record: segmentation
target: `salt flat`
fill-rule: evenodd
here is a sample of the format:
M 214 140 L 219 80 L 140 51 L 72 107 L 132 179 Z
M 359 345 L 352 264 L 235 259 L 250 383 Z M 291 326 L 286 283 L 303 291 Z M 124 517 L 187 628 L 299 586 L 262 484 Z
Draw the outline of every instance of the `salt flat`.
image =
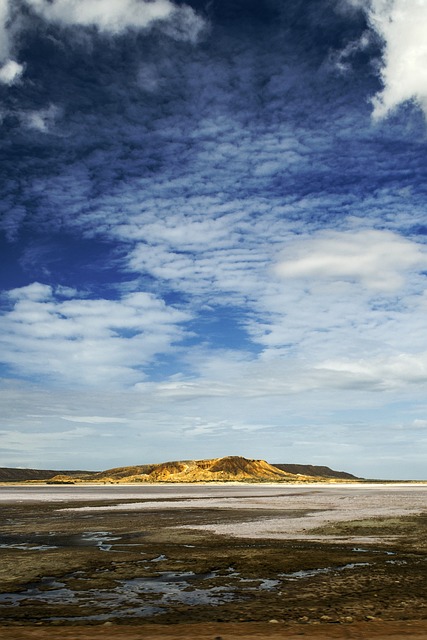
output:
M 6 484 L 0 485 L 0 502 L 46 501 L 51 502 L 85 501 L 100 500 L 111 500 L 115 501 L 121 499 L 132 500 L 192 498 L 237 497 L 247 498 L 252 497 L 269 497 L 299 494 L 319 493 L 333 495 L 342 490 L 352 494 L 395 493 L 410 491 L 413 496 L 416 492 L 427 493 L 427 480 L 426 482 L 384 483 L 321 483 L 299 484 L 266 483 L 260 484 L 230 483 L 188 484 L 134 484 L 102 485 L 98 484 L 66 485 L 39 485 Z
M 308 531 L 332 523 L 374 518 L 388 518 L 421 513 L 427 510 L 427 485 L 417 485 L 339 484 L 329 485 L 319 484 L 309 486 L 305 485 L 256 487 L 251 486 L 225 487 L 226 491 L 217 487 L 197 487 L 198 491 L 194 492 L 195 487 L 180 488 L 175 492 L 168 492 L 167 499 L 160 487 L 160 493 L 141 493 L 142 502 L 122 503 L 111 505 L 73 507 L 66 509 L 73 511 L 148 511 L 170 509 L 174 510 L 189 509 L 249 509 L 253 512 L 259 510 L 260 517 L 265 510 L 278 511 L 278 517 L 261 518 L 257 521 L 252 516 L 248 522 L 230 523 L 190 524 L 185 527 L 233 536 L 255 538 L 264 537 L 282 539 L 309 537 Z
M 0 502 L 68 502 L 66 511 L 93 512 L 176 510 L 188 509 L 251 510 L 252 515 L 248 522 L 218 522 L 198 524 L 192 522 L 185 527 L 238 537 L 288 539 L 296 538 L 319 539 L 319 534 L 311 536 L 309 531 L 328 524 L 374 518 L 387 518 L 418 514 L 427 511 L 427 484 L 347 484 L 343 483 L 323 484 L 304 485 L 212 485 L 74 486 L 27 486 L 0 487 Z M 70 507 L 69 502 L 103 501 L 102 507 L 89 505 Z M 277 512 L 277 517 L 262 518 L 262 514 L 266 511 Z M 252 516 L 258 511 L 260 515 L 259 521 Z M 110 500 L 113 504 L 105 505 Z
M 267 492 L 272 495 L 283 493 L 284 486 L 279 484 L 271 485 L 244 485 L 240 483 L 222 483 L 205 485 L 199 484 L 138 484 L 102 485 L 98 484 L 72 485 L 6 485 L 0 486 L 0 502 L 8 502 L 41 501 L 56 502 L 106 500 L 116 500 L 120 499 L 133 500 L 145 500 L 149 498 L 153 499 L 201 497 L 219 497 L 231 495 L 249 495 L 254 496 L 263 495 Z

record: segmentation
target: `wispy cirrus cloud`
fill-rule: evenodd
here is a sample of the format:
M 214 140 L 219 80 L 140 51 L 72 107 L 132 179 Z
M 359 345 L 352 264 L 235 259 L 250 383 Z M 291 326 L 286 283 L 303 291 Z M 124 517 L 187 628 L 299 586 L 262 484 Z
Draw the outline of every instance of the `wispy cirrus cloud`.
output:
M 70 415 L 66 416 L 61 416 L 61 419 L 70 422 L 82 423 L 87 424 L 119 424 L 123 423 L 126 424 L 129 422 L 126 419 L 117 417 L 101 416 L 85 416 Z

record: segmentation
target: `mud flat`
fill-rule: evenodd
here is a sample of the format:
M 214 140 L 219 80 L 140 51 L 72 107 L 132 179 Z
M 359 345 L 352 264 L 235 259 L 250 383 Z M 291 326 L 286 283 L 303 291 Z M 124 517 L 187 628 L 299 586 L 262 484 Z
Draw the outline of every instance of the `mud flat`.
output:
M 132 640 L 138 638 L 230 638 L 243 637 L 294 638 L 427 638 L 427 485 L 273 485 L 85 487 L 0 487 L 0 634 L 8 640 L 59 638 L 81 639 L 103 637 Z

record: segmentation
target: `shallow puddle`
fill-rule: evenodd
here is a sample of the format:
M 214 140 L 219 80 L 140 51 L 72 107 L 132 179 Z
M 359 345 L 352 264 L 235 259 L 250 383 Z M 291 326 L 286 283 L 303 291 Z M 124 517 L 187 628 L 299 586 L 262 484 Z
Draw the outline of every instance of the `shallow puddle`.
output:
M 96 609 L 109 609 L 108 613 L 101 612 L 82 616 L 49 616 L 49 620 L 104 620 L 120 617 L 145 617 L 166 612 L 169 604 L 200 605 L 219 605 L 237 598 L 232 586 L 208 586 L 204 588 L 196 584 L 216 577 L 214 573 L 206 574 L 196 574 L 192 572 L 163 572 L 155 576 L 116 581 L 116 586 L 109 589 L 89 589 L 82 591 L 74 591 L 66 587 L 65 583 L 59 582 L 50 577 L 43 578 L 39 583 L 30 585 L 26 590 L 19 593 L 10 593 L 0 594 L 0 605 L 13 606 L 21 606 L 43 604 L 89 606 Z M 81 580 L 86 580 L 80 571 L 70 577 Z
M 6 549 L 4 550 L 12 549 L 24 551 L 36 551 L 40 552 L 58 548 L 58 545 L 52 533 L 42 534 L 35 533 L 30 535 L 24 535 L 20 534 L 12 535 L 0 535 L 0 549 Z
M 129 580 L 123 581 L 119 589 L 122 593 L 131 592 L 132 594 L 145 593 L 159 594 L 159 604 L 179 603 L 191 605 L 202 604 L 216 605 L 229 601 L 235 597 L 232 586 L 218 586 L 203 588 L 194 585 L 194 583 L 215 578 L 215 573 L 198 575 L 191 572 L 182 573 L 172 572 L 164 572 L 155 577 L 149 578 L 136 578 Z
M 396 553 L 391 551 L 385 550 L 375 550 L 357 547 L 352 549 L 353 552 L 362 553 L 382 554 L 385 555 L 396 555 Z
M 59 548 L 55 545 L 51 545 L 43 544 L 38 545 L 30 543 L 0 543 L 0 549 L 13 549 L 27 551 L 45 551 Z
M 17 593 L 6 593 L 0 594 L 0 604 L 16 606 L 23 604 L 28 604 L 31 602 L 67 604 L 73 603 L 76 599 L 73 591 L 66 588 L 65 583 L 59 582 L 54 577 L 44 577 L 37 583 L 32 584 L 24 591 Z
M 394 556 L 393 551 L 374 551 L 360 547 L 353 548 L 354 556 L 323 557 L 318 561 L 331 566 L 281 573 L 277 563 L 264 573 L 267 577 L 258 577 L 256 572 L 234 556 L 229 556 L 227 564 L 220 569 L 208 571 L 207 567 L 222 566 L 212 561 L 199 563 L 197 554 L 192 565 L 188 558 L 193 552 L 182 550 L 175 555 L 168 546 L 157 544 L 150 546 L 149 538 L 145 541 L 138 524 L 131 533 L 116 534 L 106 529 L 115 528 L 102 523 L 91 530 L 69 533 L 53 532 L 0 536 L 0 548 L 40 552 L 50 549 L 66 548 L 72 552 L 80 549 L 83 558 L 96 557 L 85 549 L 90 546 L 98 559 L 92 564 L 70 566 L 69 572 L 57 579 L 49 575 L 35 583 L 28 583 L 22 592 L 0 594 L 0 610 L 13 619 L 32 617 L 41 621 L 92 621 L 99 622 L 117 619 L 147 618 L 164 614 L 182 615 L 192 607 L 217 607 L 235 602 L 239 608 L 242 602 L 265 601 L 276 598 L 286 583 L 312 577 L 372 566 L 373 557 L 356 555 L 374 553 Z M 134 557 L 111 556 L 111 553 L 123 553 L 136 552 Z M 397 564 L 400 560 L 384 558 L 383 562 Z M 174 570 L 177 565 L 180 570 L 188 567 L 200 572 Z M 109 558 L 99 556 L 98 551 L 110 553 Z M 370 560 L 344 564 L 348 560 Z M 183 544 L 182 547 L 193 548 L 194 544 Z M 264 560 L 258 573 L 263 572 Z M 296 591 L 303 590 L 303 584 Z M 290 566 L 285 564 L 282 570 Z M 47 570 L 54 572 L 53 567 Z
M 129 549 L 136 551 L 144 546 L 140 543 L 129 543 L 123 540 L 123 536 L 115 535 L 108 531 L 87 531 L 77 535 L 74 535 L 50 532 L 46 534 L 6 535 L 0 536 L 0 549 L 13 549 L 27 551 L 36 551 L 41 552 L 53 549 L 68 547 L 96 547 L 99 551 L 108 552 L 112 551 L 121 552 L 125 552 Z M 156 559 L 152 561 L 159 561 L 163 559 L 163 555 Z
M 114 581 L 113 586 L 106 589 L 93 589 L 75 590 L 68 588 L 65 582 L 60 582 L 52 577 L 45 577 L 36 584 L 30 584 L 23 592 L 0 594 L 0 606 L 33 606 L 39 604 L 46 604 L 54 607 L 68 605 L 90 608 L 91 612 L 86 615 L 68 615 L 61 610 L 62 615 L 56 615 L 54 609 L 46 620 L 89 620 L 100 621 L 115 618 L 146 617 L 167 612 L 170 605 L 185 605 L 189 606 L 204 605 L 215 606 L 238 600 L 244 600 L 253 591 L 276 591 L 283 581 L 294 581 L 336 571 L 349 570 L 370 565 L 362 562 L 337 566 L 279 574 L 276 579 L 244 578 L 232 566 L 224 572 L 214 571 L 209 573 L 197 574 L 191 571 L 181 572 L 167 571 L 161 572 L 154 576 L 134 578 Z M 98 532 L 85 539 L 105 544 L 107 532 Z M 67 576 L 73 580 L 86 581 L 90 580 L 81 570 Z M 164 555 L 152 559 L 151 562 L 166 560 Z M 222 584 L 215 584 L 218 579 Z
M 111 532 L 103 531 L 99 531 L 97 532 L 84 532 L 81 537 L 83 544 L 87 542 L 90 545 L 94 544 L 101 551 L 111 551 L 113 545 L 109 543 L 121 540 L 121 536 L 113 536 Z
M 362 562 L 358 563 L 349 563 L 345 565 L 322 568 L 307 570 L 300 570 L 295 572 L 289 573 L 284 573 L 280 574 L 280 578 L 290 580 L 297 580 L 305 578 L 312 577 L 323 574 L 327 574 L 336 571 L 341 571 L 353 569 L 357 567 L 363 567 L 370 566 L 371 563 Z

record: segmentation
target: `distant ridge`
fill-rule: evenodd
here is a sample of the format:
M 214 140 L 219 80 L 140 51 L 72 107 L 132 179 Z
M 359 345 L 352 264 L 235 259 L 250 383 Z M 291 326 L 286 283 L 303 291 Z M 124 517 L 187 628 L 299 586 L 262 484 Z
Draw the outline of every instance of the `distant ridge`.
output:
M 360 478 L 344 471 L 336 471 L 326 466 L 295 464 L 272 464 L 276 467 L 288 473 L 322 477 L 327 478 L 350 479 L 356 480 Z
M 32 480 L 47 480 L 61 474 L 74 477 L 75 476 L 80 476 L 83 474 L 90 474 L 93 472 L 78 470 L 66 470 L 62 471 L 54 470 L 46 470 L 23 468 L 6 468 L 0 467 L 0 482 L 18 482 Z
M 245 458 L 241 456 L 228 456 L 227 457 L 199 460 L 184 460 L 114 468 L 99 472 L 71 471 L 48 471 L 28 469 L 16 469 L 0 468 L 0 482 L 45 481 L 50 484 L 101 483 L 155 483 L 159 482 L 178 483 L 209 482 L 297 482 L 335 481 L 339 479 L 350 481 L 358 479 L 350 474 L 312 465 L 273 465 L 263 460 Z

